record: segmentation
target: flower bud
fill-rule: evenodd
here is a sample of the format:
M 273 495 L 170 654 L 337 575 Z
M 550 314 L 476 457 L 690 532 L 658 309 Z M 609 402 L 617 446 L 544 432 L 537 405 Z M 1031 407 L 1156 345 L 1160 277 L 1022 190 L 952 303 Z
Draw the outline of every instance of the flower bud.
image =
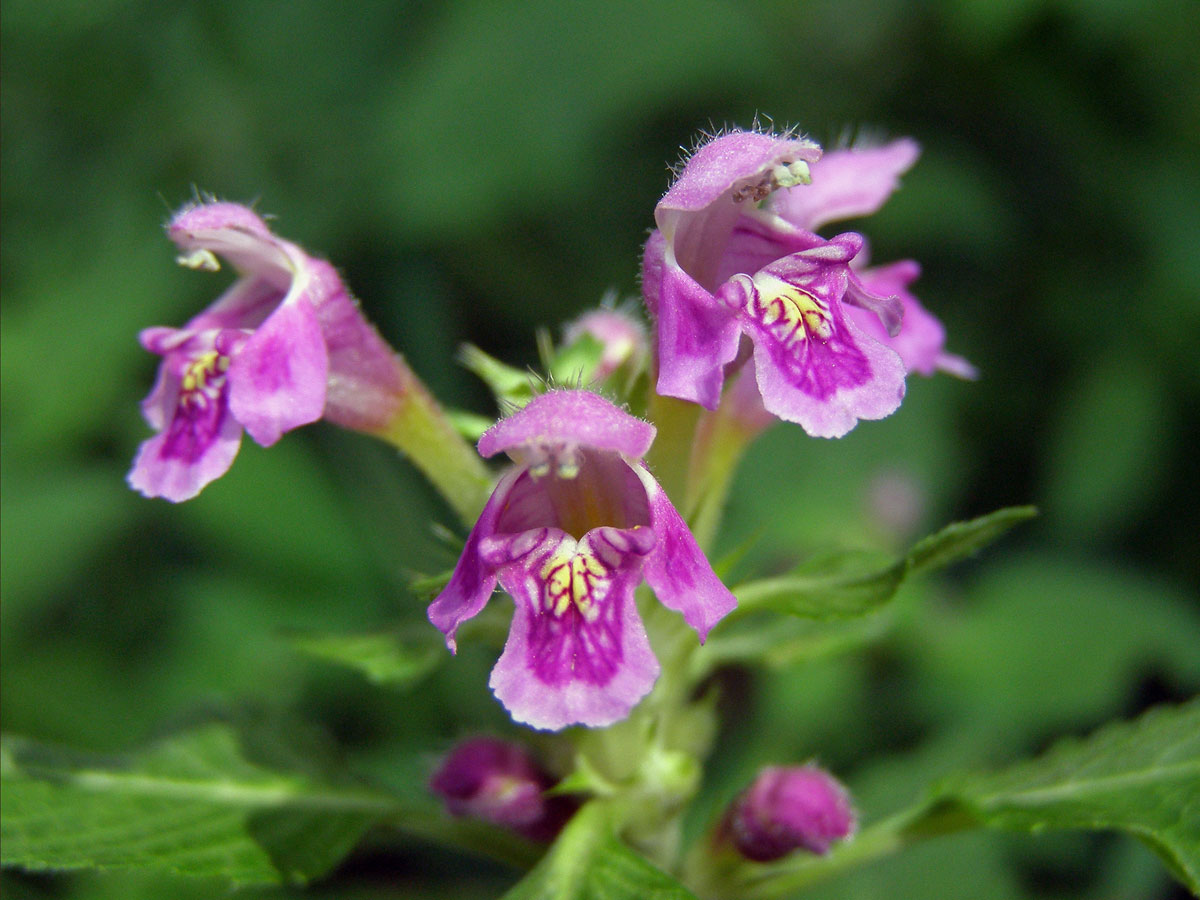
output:
M 723 829 L 739 852 L 749 859 L 760 862 L 776 860 L 800 848 L 823 856 L 834 842 L 851 837 L 857 822 L 847 791 L 834 777 L 816 766 L 798 767 L 768 767 L 761 772 L 750 787 L 736 799 L 726 816 Z
M 630 360 L 639 367 L 647 352 L 647 339 L 644 325 L 628 311 L 605 305 L 584 314 L 564 328 L 564 341 L 568 346 L 583 337 L 588 336 L 598 341 L 602 349 L 593 378 L 599 380 L 606 378 Z
M 431 778 L 429 789 L 444 800 L 450 814 L 481 819 L 539 841 L 551 841 L 574 811 L 577 804 L 569 797 L 547 797 L 544 792 L 555 783 L 523 747 L 493 738 L 479 737 L 462 742 L 451 751 Z

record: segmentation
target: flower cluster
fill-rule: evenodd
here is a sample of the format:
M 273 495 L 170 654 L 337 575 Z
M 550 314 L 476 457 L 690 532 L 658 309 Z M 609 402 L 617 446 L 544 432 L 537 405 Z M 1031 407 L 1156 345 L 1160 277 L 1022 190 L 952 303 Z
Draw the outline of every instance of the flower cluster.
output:
M 447 584 L 428 608 L 428 616 L 454 651 L 458 627 L 481 611 L 498 584 L 515 600 L 512 625 L 489 684 L 515 721 L 540 729 L 608 725 L 624 718 L 654 687 L 661 668 L 638 610 L 637 588 L 643 583 L 703 639 L 737 602 L 714 572 L 697 540 L 646 462 L 657 428 L 588 388 L 524 391 L 521 407 L 483 432 L 475 453 L 401 360 L 364 319 L 332 266 L 273 234 L 261 218 L 244 206 L 214 201 L 185 206 L 166 227 L 186 267 L 215 271 L 223 258 L 239 275 L 227 292 L 181 328 L 150 328 L 141 334 L 143 346 L 162 357 L 157 383 L 142 408 L 157 433 L 142 445 L 128 479 L 143 494 L 185 501 L 230 467 L 244 431 L 263 446 L 319 418 L 385 438 L 405 450 L 473 527 Z M 860 420 L 886 417 L 902 402 L 907 372 L 973 374 L 968 363 L 944 352 L 944 330 L 908 290 L 920 269 L 912 260 L 870 267 L 863 238 L 854 232 L 822 237 L 816 230 L 833 221 L 870 215 L 882 205 L 919 153 L 912 140 L 822 154 L 817 144 L 794 135 L 738 130 L 711 138 L 691 155 L 655 209 L 656 228 L 644 248 L 641 287 L 655 329 L 652 341 L 628 312 L 607 308 L 584 315 L 566 329 L 566 341 L 579 351 L 563 367 L 585 358 L 589 387 L 604 386 L 641 411 L 647 406 L 631 393 L 648 368 L 660 393 L 715 409 L 723 403 L 751 437 L 769 415 L 798 423 L 813 436 L 841 437 Z M 511 460 L 486 498 L 490 477 L 480 460 L 503 454 Z M 726 392 L 725 379 L 752 360 L 753 367 Z M 675 434 L 671 452 L 681 454 L 687 437 Z M 496 757 L 496 747 L 479 745 L 477 752 Z

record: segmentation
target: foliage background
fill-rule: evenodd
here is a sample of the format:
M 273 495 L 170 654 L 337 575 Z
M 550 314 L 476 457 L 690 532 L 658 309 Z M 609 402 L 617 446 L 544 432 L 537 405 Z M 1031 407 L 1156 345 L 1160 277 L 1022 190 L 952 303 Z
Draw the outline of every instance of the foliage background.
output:
M 177 269 L 158 225 L 197 188 L 276 214 L 279 232 L 336 262 L 374 320 L 447 403 L 491 415 L 486 395 L 453 361 L 463 339 L 519 366 L 535 361 L 532 328 L 569 319 L 611 289 L 635 294 L 638 252 L 672 162 L 698 129 L 769 115 L 832 145 L 851 138 L 914 134 L 926 153 L 869 231 L 876 259 L 915 256 L 925 267 L 918 294 L 948 325 L 951 346 L 982 369 L 978 384 L 914 378 L 900 413 L 831 444 L 779 427 L 753 450 L 731 499 L 724 551 L 757 537 L 743 570 L 835 546 L 896 546 L 947 521 L 1026 501 L 1043 508 L 1040 521 L 947 578 L 906 588 L 892 635 L 869 651 L 725 679 L 730 715 L 700 808 L 717 808 L 763 763 L 818 757 L 850 782 L 868 819 L 900 806 L 939 773 L 1031 754 L 1055 737 L 1195 693 L 1200 682 L 1200 488 L 1194 459 L 1200 392 L 1193 340 L 1200 329 L 1200 73 L 1193 62 L 1200 7 L 1190 0 L 723 2 L 719 0 L 483 0 L 449 3 L 8 1 L 2 27 L 3 211 L 3 725 L 7 731 L 95 750 L 121 750 L 212 716 L 305 724 L 351 764 L 382 777 L 424 765 L 462 733 L 514 731 L 484 687 L 493 651 L 472 647 L 410 694 L 392 693 L 296 653 L 289 631 L 365 631 L 424 619 L 407 575 L 444 569 L 454 560 L 427 527 L 450 514 L 391 450 L 321 424 L 291 435 L 267 453 L 247 441 L 231 473 L 181 508 L 139 498 L 122 479 L 145 428 L 137 411 L 156 364 L 134 341 L 141 326 L 182 322 L 218 292 L 217 280 Z M 814 896 L 1166 897 L 1174 890 L 1147 851 L 1115 837 L 966 837 L 942 840 L 816 891 Z M 435 896 L 464 871 L 456 859 L 420 845 L 398 850 L 384 836 L 367 844 L 314 897 Z M 126 876 L 44 878 L 4 873 L 8 897 L 210 896 L 215 886 Z M 514 875 L 472 863 L 461 896 L 495 896 Z M 888 485 L 913 503 L 878 507 Z

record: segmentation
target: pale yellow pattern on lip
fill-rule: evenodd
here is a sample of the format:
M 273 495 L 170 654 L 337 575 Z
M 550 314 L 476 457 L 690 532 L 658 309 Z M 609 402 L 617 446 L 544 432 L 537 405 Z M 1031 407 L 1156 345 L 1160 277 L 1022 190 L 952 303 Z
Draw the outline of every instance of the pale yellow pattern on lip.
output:
M 180 405 L 204 406 L 218 397 L 223 386 L 230 362 L 229 357 L 210 349 L 196 358 L 185 368 L 181 381 Z
M 540 572 L 543 588 L 543 609 L 557 618 L 561 617 L 573 606 L 588 623 L 594 622 L 599 616 L 598 598 L 597 593 L 610 576 L 609 569 L 588 549 L 579 549 L 579 544 L 566 539 L 547 559 Z
M 826 342 L 833 335 L 833 324 L 830 314 L 813 295 L 775 276 L 760 272 L 752 278 L 753 288 L 749 293 L 748 312 L 787 346 L 806 340 L 811 336 Z

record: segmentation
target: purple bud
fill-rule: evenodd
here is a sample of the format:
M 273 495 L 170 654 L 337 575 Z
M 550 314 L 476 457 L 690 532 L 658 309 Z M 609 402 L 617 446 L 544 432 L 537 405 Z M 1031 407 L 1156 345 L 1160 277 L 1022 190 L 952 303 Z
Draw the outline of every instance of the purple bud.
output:
M 454 748 L 431 778 L 430 789 L 444 800 L 450 814 L 481 819 L 539 841 L 551 841 L 577 807 L 570 797 L 547 797 L 544 792 L 555 783 L 522 746 L 491 738 L 481 737 L 466 740 Z
M 857 826 L 847 790 L 830 774 L 814 766 L 797 767 L 768 767 L 761 772 L 751 786 L 735 800 L 726 816 L 722 831 L 730 838 L 738 851 L 751 860 L 762 862 L 776 860 L 800 848 L 823 856 L 833 843 L 850 837 Z

